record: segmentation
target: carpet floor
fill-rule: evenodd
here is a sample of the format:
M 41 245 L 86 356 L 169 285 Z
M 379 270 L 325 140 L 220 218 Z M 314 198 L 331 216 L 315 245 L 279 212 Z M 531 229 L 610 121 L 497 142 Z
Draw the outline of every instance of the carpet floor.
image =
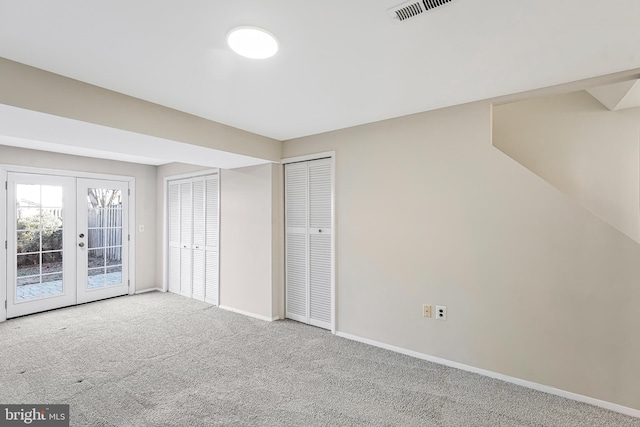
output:
M 139 295 L 122 297 L 0 322 L 0 403 L 70 403 L 71 426 L 379 426 L 595 426 L 640 426 L 640 420 L 584 404 L 340 338 L 326 331 L 291 321 L 265 322 L 223 310 L 173 294 L 155 292 Z

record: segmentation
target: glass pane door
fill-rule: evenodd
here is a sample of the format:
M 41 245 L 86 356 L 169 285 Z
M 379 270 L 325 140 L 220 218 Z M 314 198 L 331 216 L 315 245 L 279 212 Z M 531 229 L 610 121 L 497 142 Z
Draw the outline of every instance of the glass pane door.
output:
M 75 251 L 73 241 L 73 229 L 75 225 L 75 211 L 73 207 L 75 196 L 74 178 L 26 174 L 8 173 L 8 263 L 7 316 L 12 317 L 69 305 L 75 304 Z M 71 201 L 71 209 L 65 204 Z
M 128 185 L 126 182 L 102 180 L 78 179 L 78 274 L 78 296 L 79 302 L 87 302 L 128 293 L 128 279 L 126 262 L 128 245 L 127 244 Z
M 63 250 L 62 243 L 63 221 L 63 186 L 58 186 L 17 183 L 16 188 L 16 200 L 17 280 L 17 301 L 63 294 L 63 275 L 62 268 Z
M 93 289 L 122 284 L 122 249 L 123 245 L 122 234 L 122 201 L 123 197 L 122 190 L 116 189 L 94 188 L 87 188 L 88 238 L 88 288 Z

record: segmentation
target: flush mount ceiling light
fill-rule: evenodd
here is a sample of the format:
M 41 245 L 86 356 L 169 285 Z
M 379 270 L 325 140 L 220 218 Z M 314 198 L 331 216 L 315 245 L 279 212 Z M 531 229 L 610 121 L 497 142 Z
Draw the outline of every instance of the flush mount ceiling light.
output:
M 278 50 L 278 43 L 274 36 L 265 30 L 257 27 L 242 26 L 232 29 L 227 36 L 227 41 L 230 48 L 235 52 L 242 56 L 253 59 L 264 59 L 273 56 Z

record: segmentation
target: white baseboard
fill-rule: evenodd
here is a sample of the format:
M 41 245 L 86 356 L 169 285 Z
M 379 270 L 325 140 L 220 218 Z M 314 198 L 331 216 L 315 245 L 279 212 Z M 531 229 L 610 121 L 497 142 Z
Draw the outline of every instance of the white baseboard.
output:
M 151 288 L 139 290 L 135 291 L 135 294 L 141 294 L 149 292 L 158 291 L 163 292 L 163 289 L 159 287 L 155 287 L 157 288 Z
M 573 400 L 589 404 L 626 415 L 634 417 L 640 418 L 640 410 L 627 407 L 613 403 L 574 393 L 558 389 L 548 386 L 517 378 L 487 370 L 436 357 L 410 350 L 342 332 L 337 331 L 336 335 L 343 338 L 364 343 L 370 345 L 421 359 L 454 368 L 478 374 L 528 388 Z
M 272 318 L 237 309 L 232 307 L 221 305 L 217 306 L 221 309 L 222 309 L 236 313 L 255 318 L 261 320 L 271 322 L 275 320 L 277 320 L 277 318 Z

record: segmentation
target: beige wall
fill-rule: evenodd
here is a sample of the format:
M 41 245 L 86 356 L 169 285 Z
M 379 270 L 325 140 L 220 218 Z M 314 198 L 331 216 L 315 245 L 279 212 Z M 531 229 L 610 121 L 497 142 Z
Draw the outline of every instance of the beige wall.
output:
M 221 305 L 271 319 L 278 315 L 274 301 L 273 279 L 279 277 L 276 268 L 279 255 L 273 253 L 274 243 L 275 223 L 280 218 L 274 218 L 274 201 L 279 191 L 273 179 L 280 172 L 273 172 L 279 165 L 268 164 L 257 166 L 221 171 L 221 216 L 220 275 Z
M 65 77 L 2 58 L 0 58 L 0 104 L 4 104 L 45 113 L 186 143 L 274 161 L 280 161 L 281 142 L 145 101 Z
M 640 410 L 640 344 L 637 327 L 640 323 L 640 248 L 638 244 L 582 207 L 491 145 L 491 106 L 487 103 L 476 103 L 285 142 L 283 157 L 336 150 L 337 326 L 339 331 L 635 408 Z M 422 318 L 422 303 L 447 305 L 448 321 Z
M 284 184 L 283 165 L 279 164 L 272 164 L 272 220 L 271 224 L 272 230 L 272 250 L 271 254 L 272 272 L 272 311 L 273 317 L 285 319 L 284 284 L 284 216 Z
M 494 107 L 493 145 L 559 189 L 572 197 L 583 206 L 635 240 L 640 242 L 640 108 L 618 111 L 610 111 L 584 91 L 564 95 L 537 99 Z
M 74 171 L 129 176 L 135 177 L 136 191 L 136 217 L 130 230 L 136 237 L 136 290 L 142 290 L 159 286 L 156 276 L 156 260 L 155 256 L 157 244 L 161 239 L 157 239 L 156 228 L 156 167 L 116 161 L 105 160 L 10 147 L 0 145 L 0 164 L 26 166 L 39 168 L 69 170 Z M 138 232 L 138 225 L 145 225 L 145 232 Z

